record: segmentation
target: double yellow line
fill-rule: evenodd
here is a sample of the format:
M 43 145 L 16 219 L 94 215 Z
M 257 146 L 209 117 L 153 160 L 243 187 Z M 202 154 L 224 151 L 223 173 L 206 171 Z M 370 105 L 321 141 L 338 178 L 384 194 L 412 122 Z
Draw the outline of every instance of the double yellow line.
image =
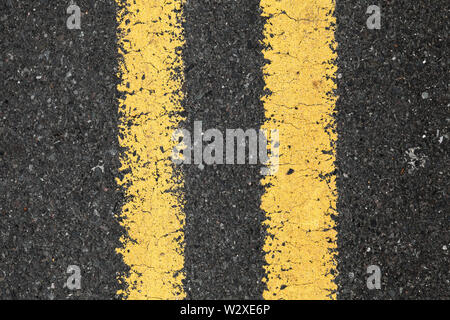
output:
M 336 191 L 334 171 L 336 133 L 332 116 L 336 100 L 333 92 L 335 85 L 333 78 L 336 71 L 334 47 L 334 0 L 260 0 L 263 13 L 267 18 L 264 55 L 270 62 L 264 69 L 266 87 L 272 92 L 263 100 L 267 121 L 262 128 L 278 129 L 280 137 L 279 155 L 280 169 L 275 175 L 264 178 L 266 189 L 261 205 L 267 216 L 266 224 L 269 233 L 264 248 L 267 263 L 265 280 L 267 289 L 263 293 L 264 299 L 322 299 L 335 298 L 335 273 L 336 234 L 332 217 L 336 210 Z M 120 143 L 126 150 L 121 157 L 123 177 L 119 182 L 125 189 L 126 200 L 122 210 L 123 223 L 129 234 L 123 239 L 124 247 L 118 250 L 132 271 L 124 280 L 128 287 L 122 294 L 129 299 L 183 299 L 184 230 L 183 196 L 179 191 L 183 184 L 183 178 L 177 174 L 170 158 L 174 143 L 171 138 L 182 119 L 178 114 L 181 109 L 183 74 L 183 66 L 180 49 L 184 42 L 180 24 L 184 0 L 129 0 L 118 13 L 119 29 L 119 49 L 122 57 L 120 75 L 122 81 L 118 88 L 125 96 L 120 102 Z

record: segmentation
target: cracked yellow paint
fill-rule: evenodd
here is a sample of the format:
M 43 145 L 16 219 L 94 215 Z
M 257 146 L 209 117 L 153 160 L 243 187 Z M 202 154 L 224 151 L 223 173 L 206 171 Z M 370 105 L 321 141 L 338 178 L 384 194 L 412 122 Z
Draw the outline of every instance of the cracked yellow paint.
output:
M 176 191 L 183 186 L 181 177 L 175 177 L 170 157 L 174 144 L 171 140 L 172 134 L 182 119 L 173 112 L 180 111 L 181 91 L 183 68 L 180 51 L 183 41 L 181 29 L 179 25 L 183 0 L 166 1 L 162 0 L 129 0 L 122 6 L 123 0 L 116 0 L 120 7 L 118 12 L 119 34 L 119 51 L 123 58 L 120 68 L 121 82 L 118 89 L 126 94 L 120 101 L 120 113 L 121 117 L 119 142 L 126 150 L 121 156 L 123 179 L 117 181 L 124 187 L 126 199 L 122 209 L 123 224 L 127 230 L 128 237 L 122 239 L 124 247 L 118 249 L 126 264 L 130 266 L 130 274 L 123 279 L 129 287 L 123 292 L 118 292 L 129 299 L 182 299 L 186 296 L 181 285 L 184 275 L 181 271 L 184 263 L 183 248 L 184 235 L 183 230 L 185 217 L 181 210 L 182 200 Z
M 268 46 L 263 55 L 271 62 L 264 67 L 266 86 L 273 93 L 264 98 L 265 113 L 269 120 L 263 125 L 265 129 L 279 128 L 279 154 L 280 170 L 273 176 L 267 176 L 262 183 L 268 185 L 260 206 L 268 213 L 266 223 L 270 236 L 266 239 L 264 249 L 266 256 L 266 289 L 263 294 L 264 299 L 326 299 L 335 298 L 336 286 L 334 282 L 336 238 L 332 216 L 336 209 L 336 191 L 334 169 L 335 153 L 334 144 L 336 137 L 332 115 L 334 111 L 336 99 L 332 92 L 335 88 L 334 75 L 336 71 L 334 47 L 334 0 L 260 0 L 264 16 L 268 17 L 265 32 L 265 42 Z

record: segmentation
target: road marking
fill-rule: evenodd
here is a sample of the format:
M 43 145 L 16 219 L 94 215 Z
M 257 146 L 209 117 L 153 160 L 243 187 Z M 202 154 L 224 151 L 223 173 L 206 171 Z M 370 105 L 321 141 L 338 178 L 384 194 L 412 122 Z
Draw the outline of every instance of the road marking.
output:
M 118 183 L 125 187 L 126 201 L 122 207 L 123 225 L 127 228 L 129 239 L 122 239 L 124 247 L 117 250 L 123 255 L 124 262 L 131 267 L 130 275 L 123 279 L 128 285 L 128 289 L 121 293 L 129 299 L 183 299 L 185 295 L 182 286 L 183 274 L 181 270 L 184 264 L 183 247 L 184 235 L 183 230 L 185 218 L 181 208 L 182 201 L 176 190 L 182 187 L 182 179 L 174 177 L 173 165 L 170 156 L 175 143 L 171 141 L 172 134 L 182 118 L 173 113 L 180 110 L 182 95 L 181 90 L 183 68 L 179 50 L 183 43 L 179 19 L 183 0 L 166 1 L 158 0 L 128 0 L 118 14 L 119 30 L 124 31 L 119 37 L 119 44 L 125 50 L 118 49 L 124 58 L 120 68 L 122 82 L 118 87 L 119 91 L 126 92 L 125 97 L 120 102 L 121 121 L 119 138 L 121 146 L 127 149 L 121 157 L 124 178 Z
M 337 98 L 331 93 L 336 86 L 332 78 L 337 70 L 332 60 L 336 58 L 331 47 L 335 47 L 334 38 L 334 0 L 261 0 L 262 13 L 268 17 L 265 32 L 265 42 L 269 46 L 264 52 L 265 58 L 271 61 L 264 69 L 266 86 L 273 93 L 263 99 L 267 119 L 264 128 L 268 129 L 279 128 L 279 152 L 280 170 L 273 176 L 267 176 L 262 182 L 270 185 L 263 196 L 261 207 L 267 214 L 268 235 L 264 248 L 266 255 L 267 288 L 262 295 L 266 299 L 324 299 L 335 298 L 336 287 L 332 273 L 335 267 L 336 233 L 332 216 L 336 211 L 336 191 L 334 171 L 335 152 L 334 143 L 337 138 L 332 116 Z

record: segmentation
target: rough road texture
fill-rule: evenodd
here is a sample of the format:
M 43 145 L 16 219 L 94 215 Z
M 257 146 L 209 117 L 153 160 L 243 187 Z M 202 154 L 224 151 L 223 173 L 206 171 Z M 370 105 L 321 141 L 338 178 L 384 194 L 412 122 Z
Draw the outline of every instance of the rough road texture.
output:
M 260 208 L 260 200 L 263 190 L 260 182 L 259 167 L 247 165 L 229 165 L 207 166 L 202 170 L 194 165 L 184 166 L 186 202 L 186 239 L 185 260 L 186 278 L 185 285 L 188 298 L 199 299 L 261 299 L 263 287 L 262 281 L 264 259 L 262 249 L 265 234 L 262 225 L 264 214 Z M 258 129 L 265 118 L 261 99 L 264 85 L 261 70 L 264 60 L 261 51 L 262 30 L 264 22 L 260 15 L 259 0 L 220 1 L 188 1 L 185 7 L 185 31 L 186 45 L 183 51 L 185 67 L 185 89 L 186 96 L 183 106 L 186 111 L 186 128 L 192 131 L 193 121 L 203 121 L 203 129 L 216 128 L 223 132 L 227 129 Z
M 78 5 L 83 9 L 82 32 L 66 29 L 67 1 L 2 1 L 0 9 L 1 42 L 0 115 L 0 298 L 56 299 L 71 298 L 114 298 L 118 285 L 116 278 L 118 273 L 126 270 L 115 252 L 122 231 L 114 215 L 120 211 L 121 195 L 117 192 L 114 177 L 118 175 L 117 141 L 116 66 L 115 5 L 101 1 L 78 1 Z M 71 291 L 64 287 L 68 276 L 66 270 L 69 265 L 78 265 L 82 272 L 82 290 Z
M 401 299 L 450 298 L 449 252 L 450 232 L 448 202 L 449 172 L 448 135 L 449 110 L 448 75 L 448 27 L 449 2 L 445 0 L 431 1 L 381 1 L 382 15 L 382 30 L 368 30 L 365 25 L 368 1 L 337 1 L 339 72 L 343 77 L 338 81 L 340 98 L 337 107 L 338 134 L 339 200 L 338 206 L 339 288 L 339 299 Z M 379 265 L 382 273 L 382 290 L 368 291 L 366 284 L 366 268 L 370 265 Z
M 113 179 L 118 176 L 116 14 L 114 1 L 76 1 L 83 11 L 81 32 L 66 30 L 67 1 L 21 1 L 3 0 L 0 6 L 0 299 L 115 298 L 118 287 L 117 274 L 128 271 L 115 251 L 123 234 L 116 217 L 121 208 L 122 196 Z M 450 245 L 448 200 L 449 178 L 448 152 L 449 92 L 448 62 L 449 4 L 447 0 L 421 1 L 402 0 L 378 1 L 382 9 L 382 30 L 367 30 L 366 10 L 371 1 L 337 0 L 337 34 L 339 61 L 337 118 L 338 132 L 338 250 L 338 297 L 342 299 L 450 299 L 449 249 Z M 261 249 L 265 233 L 261 226 L 264 216 L 258 200 L 263 192 L 257 168 L 248 166 L 208 166 L 203 170 L 185 166 L 187 202 L 185 289 L 189 298 L 261 298 L 264 259 Z M 261 41 L 263 24 L 257 0 L 191 1 L 185 7 L 185 88 L 186 128 L 191 129 L 193 120 L 202 120 L 204 128 L 258 128 L 264 120 L 260 99 L 263 94 Z M 68 265 L 79 265 L 82 271 L 82 291 L 69 291 L 65 286 Z M 382 274 L 382 290 L 368 291 L 366 284 L 366 267 L 373 264 L 380 266 Z

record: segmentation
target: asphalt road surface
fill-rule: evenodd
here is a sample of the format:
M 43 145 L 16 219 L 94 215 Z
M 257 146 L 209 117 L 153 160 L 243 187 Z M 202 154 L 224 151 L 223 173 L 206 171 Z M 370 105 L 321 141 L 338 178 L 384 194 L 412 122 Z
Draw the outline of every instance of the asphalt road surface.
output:
M 424 1 L 396 0 L 372 1 L 348 0 L 283 1 L 259 0 L 135 1 L 77 1 L 81 14 L 81 29 L 69 30 L 67 25 L 69 1 L 0 1 L 0 299 L 117 299 L 121 298 L 204 299 L 288 299 L 321 298 L 344 299 L 450 299 L 449 130 L 449 2 L 445 0 Z M 261 164 L 173 165 L 168 159 L 171 133 L 177 128 L 193 128 L 195 121 L 202 121 L 203 129 L 262 129 L 268 124 L 289 132 L 291 140 L 280 139 L 280 170 L 269 184 L 261 174 Z M 381 28 L 372 30 L 366 26 L 368 5 L 381 7 Z M 73 290 L 67 284 L 71 264 L 81 268 L 81 288 Z M 380 289 L 367 288 L 368 266 L 380 267 Z M 304 104 L 292 98 L 296 95 L 314 100 L 323 91 L 323 102 Z M 296 27 L 303 29 L 305 47 L 296 46 Z M 279 96 L 287 111 L 269 113 Z M 275 56 L 299 59 L 293 65 Z M 309 76 L 320 78 L 309 89 Z M 299 163 L 283 163 L 288 156 Z M 289 81 L 290 74 L 302 79 Z M 277 214 L 285 214 L 280 223 Z

